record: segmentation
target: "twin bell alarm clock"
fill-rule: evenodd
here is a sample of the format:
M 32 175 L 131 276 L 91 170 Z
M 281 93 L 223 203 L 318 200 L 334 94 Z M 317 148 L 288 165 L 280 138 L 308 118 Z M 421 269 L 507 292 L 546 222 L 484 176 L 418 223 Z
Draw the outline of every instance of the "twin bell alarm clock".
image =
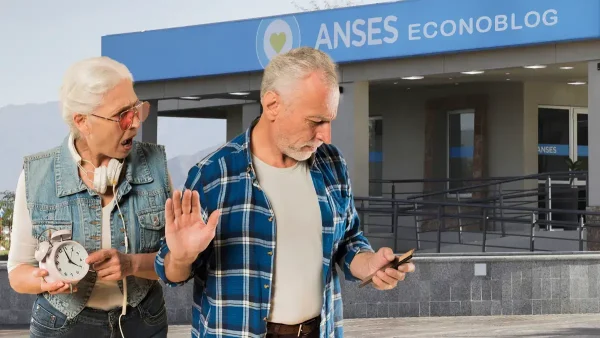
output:
M 67 230 L 60 230 L 51 234 L 50 239 L 45 241 L 39 242 L 35 252 L 35 258 L 39 263 L 39 267 L 48 271 L 48 276 L 44 277 L 45 281 L 49 283 L 60 281 L 76 285 L 79 281 L 85 277 L 89 270 L 89 266 L 85 261 L 89 254 L 82 245 L 75 241 L 71 240 L 71 231 Z

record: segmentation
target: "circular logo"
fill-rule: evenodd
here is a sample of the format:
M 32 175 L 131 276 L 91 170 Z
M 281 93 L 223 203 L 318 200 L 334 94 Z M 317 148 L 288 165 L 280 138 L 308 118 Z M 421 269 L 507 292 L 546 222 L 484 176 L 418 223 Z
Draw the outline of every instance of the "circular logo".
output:
M 256 38 L 256 50 L 258 59 L 263 69 L 267 65 L 272 58 L 278 54 L 285 53 L 300 46 L 300 31 L 298 23 L 293 15 L 289 17 L 262 19 L 259 25 Z

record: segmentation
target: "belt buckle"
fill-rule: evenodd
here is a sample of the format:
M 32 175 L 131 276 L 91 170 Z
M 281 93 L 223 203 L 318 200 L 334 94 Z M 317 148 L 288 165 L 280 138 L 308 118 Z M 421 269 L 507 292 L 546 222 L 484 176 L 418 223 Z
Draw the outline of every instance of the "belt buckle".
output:
M 297 337 L 300 337 L 302 332 L 303 324 L 302 322 L 299 326 L 299 331 L 298 329 Z

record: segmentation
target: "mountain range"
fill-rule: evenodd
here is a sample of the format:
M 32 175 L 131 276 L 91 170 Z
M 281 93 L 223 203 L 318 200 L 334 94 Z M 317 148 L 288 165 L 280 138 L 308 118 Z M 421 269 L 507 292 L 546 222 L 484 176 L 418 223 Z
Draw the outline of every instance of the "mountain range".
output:
M 0 167 L 0 191 L 15 190 L 18 178 L 21 171 L 24 156 L 48 149 L 61 143 L 68 134 L 68 128 L 61 118 L 58 101 L 38 104 L 11 105 L 0 108 L 0 147 L 2 159 Z M 189 170 L 192 166 L 225 142 L 226 124 L 224 120 L 191 119 L 187 118 L 167 118 L 159 117 L 158 126 L 158 143 L 165 145 L 167 151 L 169 172 L 175 188 L 181 188 L 185 182 Z

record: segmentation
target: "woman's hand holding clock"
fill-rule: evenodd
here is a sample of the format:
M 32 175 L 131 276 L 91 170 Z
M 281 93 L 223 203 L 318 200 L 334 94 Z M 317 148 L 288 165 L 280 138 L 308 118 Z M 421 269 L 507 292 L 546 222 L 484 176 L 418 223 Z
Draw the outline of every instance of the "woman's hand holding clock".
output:
M 33 276 L 41 279 L 41 285 L 40 285 L 42 292 L 47 292 L 52 295 L 59 294 L 67 294 L 77 291 L 76 285 L 72 287 L 72 292 L 71 291 L 71 284 L 60 281 L 49 283 L 45 281 L 44 277 L 48 276 L 48 270 L 37 268 L 32 271 Z

